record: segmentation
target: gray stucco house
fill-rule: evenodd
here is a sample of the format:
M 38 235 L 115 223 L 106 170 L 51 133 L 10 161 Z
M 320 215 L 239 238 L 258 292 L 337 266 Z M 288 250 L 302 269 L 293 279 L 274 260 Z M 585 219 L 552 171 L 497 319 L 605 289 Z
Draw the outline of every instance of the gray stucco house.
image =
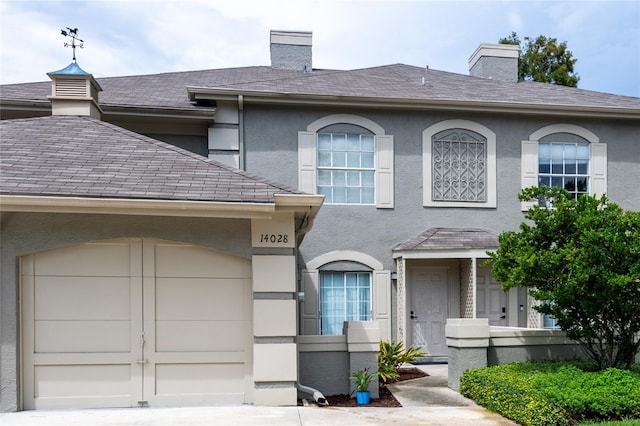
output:
M 574 193 L 605 194 L 625 209 L 640 210 L 640 99 L 517 80 L 517 50 L 515 46 L 482 44 L 469 60 L 470 76 L 399 64 L 352 70 L 326 70 L 312 67 L 312 33 L 271 31 L 271 65 L 95 79 L 78 68 L 49 74 L 53 82 L 2 85 L 2 196 L 1 371 L 3 410 L 44 407 L 202 404 L 217 403 L 292 404 L 297 381 L 329 393 L 348 393 L 348 369 L 370 361 L 377 337 L 422 346 L 434 361 L 446 360 L 445 321 L 454 318 L 487 318 L 491 325 L 537 328 L 553 325 L 534 311 L 525 291 L 503 291 L 482 262 L 496 246 L 499 232 L 517 227 L 527 206 L 516 199 L 520 189 L 541 183 L 562 186 Z M 225 336 L 232 347 L 199 347 L 202 335 Z M 246 280 L 242 296 L 225 295 L 229 280 Z M 73 389 L 86 374 L 94 378 L 87 394 L 75 395 Z M 125 301 L 145 313 L 131 318 L 116 308 Z M 142 396 L 136 388 L 147 379 L 159 392 Z M 362 321 L 363 329 L 350 335 L 344 321 Z M 150 357 L 139 357 L 132 347 L 153 347 Z M 69 338 L 98 332 L 113 339 Z M 56 169 L 28 168 L 33 158 Z M 212 397 L 191 397 L 193 386 Z M 194 385 L 187 378 L 198 376 L 211 379 Z M 120 282 L 119 290 L 105 291 L 108 282 Z M 201 300 L 216 301 L 216 315 Z M 115 390 L 109 387 L 110 377 L 121 378 Z M 200 284 L 221 279 L 219 288 Z M 154 372 L 139 373 L 137 363 Z

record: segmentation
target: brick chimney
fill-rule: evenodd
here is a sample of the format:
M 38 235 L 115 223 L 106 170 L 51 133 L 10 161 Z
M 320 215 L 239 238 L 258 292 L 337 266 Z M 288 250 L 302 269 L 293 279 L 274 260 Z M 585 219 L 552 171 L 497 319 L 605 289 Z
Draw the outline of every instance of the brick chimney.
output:
M 101 118 L 102 111 L 98 103 L 98 93 L 103 90 L 91 74 L 86 72 L 74 61 L 70 65 L 63 69 L 49 73 L 48 75 L 52 81 L 52 95 L 47 98 L 51 100 L 52 106 L 52 115 L 72 115 L 89 116 L 99 119 Z
M 274 69 L 296 70 L 306 72 L 312 70 L 312 32 L 271 30 L 270 35 L 270 43 L 271 65 Z
M 469 73 L 471 76 L 503 81 L 515 82 L 518 81 L 518 66 L 519 46 L 507 44 L 481 44 L 469 59 Z

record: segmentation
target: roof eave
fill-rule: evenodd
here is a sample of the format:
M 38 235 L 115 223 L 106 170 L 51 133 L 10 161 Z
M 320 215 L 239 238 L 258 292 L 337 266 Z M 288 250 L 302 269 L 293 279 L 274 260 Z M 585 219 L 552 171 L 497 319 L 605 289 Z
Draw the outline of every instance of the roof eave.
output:
M 87 214 L 116 214 L 154 216 L 168 216 L 189 217 L 266 219 L 271 217 L 276 209 L 275 203 L 260 203 L 196 201 L 161 200 L 114 198 L 96 198 L 52 196 L 12 195 L 0 194 L 0 211 L 7 212 L 37 212 Z
M 393 251 L 393 258 L 395 259 L 402 258 L 406 260 L 413 259 L 466 259 L 479 258 L 483 259 L 488 258 L 487 251 L 492 251 L 497 248 L 487 247 L 489 248 L 462 249 L 464 248 L 452 249 L 422 249 L 396 250 Z
M 300 194 L 275 194 L 273 203 L 201 201 L 159 200 L 116 198 L 102 198 L 50 196 L 16 195 L 0 194 L 0 211 L 9 212 L 85 213 L 90 214 L 115 214 L 159 216 L 200 217 L 264 219 L 270 218 L 277 211 L 293 211 L 311 219 L 315 217 L 324 200 L 324 196 Z
M 259 103 L 305 105 L 332 105 L 372 108 L 414 109 L 421 110 L 446 110 L 511 113 L 534 115 L 548 115 L 590 117 L 629 118 L 636 119 L 640 118 L 640 108 L 613 107 L 580 105 L 544 104 L 516 102 L 486 101 L 488 100 L 471 101 L 448 99 L 385 98 L 379 97 L 326 95 L 236 89 L 203 87 L 195 87 L 189 86 L 187 89 L 190 100 L 233 100 L 242 94 L 244 103 Z

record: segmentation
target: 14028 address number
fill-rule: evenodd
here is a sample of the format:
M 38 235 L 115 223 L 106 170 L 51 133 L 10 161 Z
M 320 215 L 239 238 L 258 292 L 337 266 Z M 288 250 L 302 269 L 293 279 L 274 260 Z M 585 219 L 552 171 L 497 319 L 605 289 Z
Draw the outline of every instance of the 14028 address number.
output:
M 289 238 L 288 234 L 261 234 L 260 239 L 260 243 L 288 243 Z

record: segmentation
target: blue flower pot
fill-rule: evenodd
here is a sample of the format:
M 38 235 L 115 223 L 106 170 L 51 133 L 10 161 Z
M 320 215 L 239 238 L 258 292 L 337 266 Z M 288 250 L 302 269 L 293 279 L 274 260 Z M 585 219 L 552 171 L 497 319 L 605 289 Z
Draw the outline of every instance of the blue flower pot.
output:
M 370 392 L 368 391 L 358 391 L 357 390 L 356 395 L 357 404 L 362 405 L 366 405 L 370 403 Z

